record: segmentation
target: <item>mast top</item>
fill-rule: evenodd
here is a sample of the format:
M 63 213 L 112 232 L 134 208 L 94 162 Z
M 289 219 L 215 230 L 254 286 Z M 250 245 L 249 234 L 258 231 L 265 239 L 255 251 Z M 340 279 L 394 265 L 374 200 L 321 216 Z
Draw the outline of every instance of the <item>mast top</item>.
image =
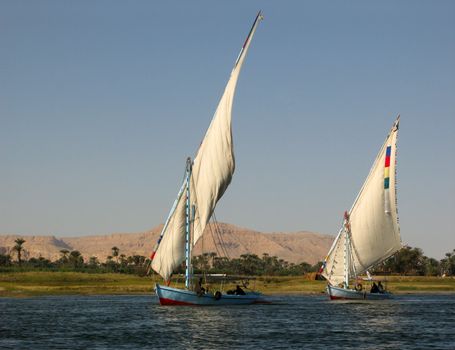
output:
M 259 20 L 263 20 L 264 18 L 263 13 L 262 15 L 262 10 L 259 10 L 258 15 L 257 16 Z
M 259 21 L 264 19 L 264 16 L 262 15 L 262 11 L 260 10 L 257 15 L 249 32 L 242 47 L 236 60 L 234 65 L 234 69 L 236 68 L 239 62 L 241 57 L 245 50 L 248 43 L 253 35 Z
M 186 164 L 186 170 L 188 171 L 192 168 L 193 162 L 192 158 L 191 157 L 187 157 Z
M 393 131 L 395 131 L 399 129 L 400 114 L 399 113 L 396 119 L 393 127 Z

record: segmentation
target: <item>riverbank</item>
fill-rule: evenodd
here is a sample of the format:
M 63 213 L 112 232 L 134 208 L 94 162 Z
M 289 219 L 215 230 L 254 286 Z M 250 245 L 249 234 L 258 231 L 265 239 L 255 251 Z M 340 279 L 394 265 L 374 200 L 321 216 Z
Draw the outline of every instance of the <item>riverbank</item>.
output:
M 154 284 L 161 281 L 150 277 L 140 277 L 135 275 L 117 274 L 96 274 L 72 272 L 9 272 L 0 274 L 0 297 L 22 297 L 56 295 L 121 295 L 136 294 L 140 295 L 153 294 Z M 287 276 L 277 277 L 259 277 L 255 280 L 250 281 L 250 288 L 257 290 L 266 294 L 323 294 L 327 282 L 314 280 L 307 276 Z M 386 276 L 386 287 L 395 294 L 418 293 L 455 293 L 455 278 L 394 276 Z M 183 287 L 182 282 L 173 281 L 172 286 Z M 210 288 L 214 290 L 220 289 L 219 285 L 213 284 Z

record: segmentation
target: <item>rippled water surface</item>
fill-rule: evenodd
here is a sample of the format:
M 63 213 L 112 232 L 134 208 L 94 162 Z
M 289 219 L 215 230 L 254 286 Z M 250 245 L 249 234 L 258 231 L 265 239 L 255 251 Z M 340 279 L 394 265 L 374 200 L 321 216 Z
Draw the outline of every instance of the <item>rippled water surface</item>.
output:
M 198 348 L 217 349 L 306 348 L 310 349 L 343 348 L 384 349 L 455 349 L 455 295 L 419 295 L 415 296 L 400 296 L 391 301 L 361 302 L 331 302 L 322 296 L 285 296 L 272 298 L 275 304 L 231 307 L 179 307 L 159 306 L 156 296 L 67 296 L 18 299 L 0 298 L 0 349 L 145 349 L 156 348 L 179 349 Z

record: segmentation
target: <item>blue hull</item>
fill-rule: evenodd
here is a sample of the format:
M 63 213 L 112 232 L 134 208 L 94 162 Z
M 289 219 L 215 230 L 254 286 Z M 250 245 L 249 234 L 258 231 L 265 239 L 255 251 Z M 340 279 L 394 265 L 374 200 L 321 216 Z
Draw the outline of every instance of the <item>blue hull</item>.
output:
M 378 300 L 391 299 L 392 295 L 388 292 L 380 293 L 371 293 L 364 291 L 357 291 L 357 290 L 341 288 L 329 285 L 327 285 L 327 292 L 331 300 Z
M 247 292 L 246 295 L 234 295 L 222 294 L 220 298 L 215 298 L 215 294 L 209 293 L 198 296 L 196 292 L 164 286 L 157 284 L 155 290 L 161 305 L 194 305 L 205 306 L 228 305 L 247 305 L 261 302 L 261 293 Z

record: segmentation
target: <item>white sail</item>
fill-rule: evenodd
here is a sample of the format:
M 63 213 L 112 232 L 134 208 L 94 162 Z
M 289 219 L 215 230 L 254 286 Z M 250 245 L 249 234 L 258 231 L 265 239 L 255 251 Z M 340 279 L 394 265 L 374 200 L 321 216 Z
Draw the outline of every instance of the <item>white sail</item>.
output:
M 363 273 L 369 268 L 385 260 L 401 248 L 396 199 L 396 147 L 399 119 L 398 117 L 378 154 L 366 180 L 349 213 L 350 237 L 351 244 L 350 248 L 351 252 L 349 264 L 356 275 Z M 343 281 L 339 274 L 345 264 L 344 257 L 340 252 L 344 251 L 345 240 L 338 238 L 328 255 L 324 266 L 323 274 L 331 284 L 336 285 Z
M 206 225 L 210 219 L 217 202 L 221 198 L 231 181 L 235 167 L 235 160 L 234 156 L 231 123 L 231 115 L 234 96 L 238 77 L 261 15 L 259 13 L 244 44 L 233 69 L 231 75 L 217 109 L 196 156 L 194 160 L 192 178 L 192 202 L 195 204 L 196 212 L 193 235 L 193 243 L 195 244 L 202 235 Z
M 361 191 L 350 212 L 351 239 L 352 243 L 355 268 L 358 274 L 383 261 L 400 249 L 401 245 L 396 200 L 396 145 L 399 119 L 398 118 L 378 155 L 371 171 Z
M 195 244 L 201 236 L 215 208 L 217 201 L 221 198 L 231 181 L 234 172 L 235 164 L 233 149 L 231 122 L 231 113 L 237 80 L 252 39 L 259 21 L 263 16 L 259 13 L 241 50 L 231 74 L 221 99 L 207 131 L 194 160 L 190 183 L 190 198 L 191 206 L 195 208 L 195 212 L 192 236 L 192 243 Z M 186 196 L 183 192 L 177 200 L 176 210 L 171 214 L 167 228 L 165 224 L 159 243 L 152 256 L 152 268 L 166 280 L 170 277 L 173 271 L 185 259 L 185 208 Z
M 324 263 L 325 266 L 321 274 L 333 285 L 339 285 L 345 280 L 344 276 L 345 262 L 345 232 L 341 231 L 338 236 L 335 242 Z
M 166 280 L 171 276 L 175 268 L 180 265 L 185 258 L 185 232 L 186 218 L 185 213 L 186 201 L 186 197 L 185 193 L 186 189 L 186 184 L 184 183 L 171 211 L 171 214 L 162 231 L 159 240 L 155 247 L 151 257 L 152 263 L 151 267 Z

